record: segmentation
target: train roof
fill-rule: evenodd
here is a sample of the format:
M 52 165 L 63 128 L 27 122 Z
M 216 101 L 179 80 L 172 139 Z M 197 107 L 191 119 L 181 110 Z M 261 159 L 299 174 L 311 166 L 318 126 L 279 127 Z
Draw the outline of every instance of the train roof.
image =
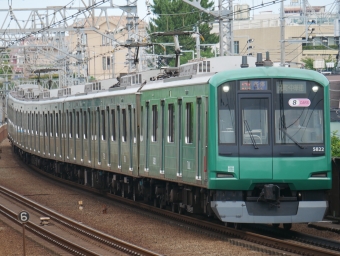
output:
M 235 70 L 231 70 L 219 72 L 219 73 L 214 75 L 210 80 L 210 84 L 217 86 L 222 83 L 234 80 L 246 79 L 263 78 L 269 77 L 276 78 L 285 78 L 301 80 L 311 80 L 321 84 L 326 87 L 329 85 L 328 79 L 323 75 L 318 72 L 310 70 L 302 69 L 291 68 L 281 67 L 256 67 L 254 68 L 246 68 Z

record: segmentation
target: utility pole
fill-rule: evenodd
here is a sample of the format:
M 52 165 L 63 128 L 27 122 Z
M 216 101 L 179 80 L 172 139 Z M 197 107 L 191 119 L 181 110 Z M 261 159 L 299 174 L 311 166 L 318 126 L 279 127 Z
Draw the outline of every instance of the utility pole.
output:
M 233 0 L 219 0 L 218 9 L 217 11 L 210 11 L 203 8 L 200 4 L 200 0 L 193 0 L 192 2 L 188 0 L 181 0 L 188 4 L 195 7 L 200 10 L 213 16 L 218 19 L 219 23 L 220 48 L 220 56 L 229 55 L 234 55 L 234 49 L 233 44 L 234 46 L 233 33 Z M 225 2 L 229 2 L 228 3 L 227 7 L 222 6 Z
M 196 31 L 197 32 L 196 39 L 196 47 L 197 59 L 200 59 L 200 39 L 199 28 L 199 24 L 197 24 Z
M 281 67 L 285 67 L 285 27 L 284 10 L 284 1 L 281 1 L 280 20 L 280 49 L 281 53 L 280 64 Z

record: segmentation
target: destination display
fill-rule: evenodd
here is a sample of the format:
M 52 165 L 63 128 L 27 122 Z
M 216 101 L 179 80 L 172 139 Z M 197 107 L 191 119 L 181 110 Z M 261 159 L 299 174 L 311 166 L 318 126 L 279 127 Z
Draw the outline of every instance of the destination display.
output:
M 282 93 L 285 94 L 305 94 L 306 92 L 306 81 L 288 81 L 282 80 L 284 81 L 278 81 L 276 84 L 276 92 L 279 93 L 280 93 L 280 88 L 282 84 Z
M 240 90 L 268 90 L 267 80 L 247 80 L 245 81 L 240 81 Z

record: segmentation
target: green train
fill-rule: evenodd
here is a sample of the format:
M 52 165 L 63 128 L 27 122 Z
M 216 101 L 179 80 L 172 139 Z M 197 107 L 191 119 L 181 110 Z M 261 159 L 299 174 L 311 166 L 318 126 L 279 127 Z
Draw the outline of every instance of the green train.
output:
M 157 206 L 181 213 L 198 213 L 216 217 L 225 223 L 237 225 L 241 223 L 265 223 L 280 224 L 289 229 L 293 223 L 302 223 L 322 220 L 328 207 L 327 192 L 331 187 L 331 176 L 329 82 L 322 74 L 308 70 L 274 67 L 269 60 L 263 61 L 260 54 L 258 59 L 234 56 L 203 59 L 174 68 L 128 74 L 120 79 L 119 83 L 108 80 L 52 90 L 42 89 L 36 85 L 20 85 L 8 96 L 8 132 L 14 148 L 24 160 L 60 177 L 100 189 L 105 193 L 113 193 L 136 200 L 143 200 Z

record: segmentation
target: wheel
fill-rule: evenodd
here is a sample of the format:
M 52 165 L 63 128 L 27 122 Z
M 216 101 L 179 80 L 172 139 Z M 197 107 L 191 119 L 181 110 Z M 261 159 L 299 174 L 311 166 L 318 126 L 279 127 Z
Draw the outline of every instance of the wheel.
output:
M 281 225 L 278 223 L 272 223 L 272 226 L 276 228 L 277 228 Z
M 283 227 L 285 230 L 290 230 L 292 226 L 292 223 L 285 223 L 284 222 Z
M 225 226 L 231 228 L 235 227 L 234 226 L 233 224 L 235 223 L 225 222 Z
M 177 205 L 174 203 L 172 203 L 171 206 L 171 210 L 172 212 L 176 212 L 177 208 Z
M 241 223 L 234 223 L 234 228 L 238 230 L 241 230 L 242 228 L 242 227 Z

